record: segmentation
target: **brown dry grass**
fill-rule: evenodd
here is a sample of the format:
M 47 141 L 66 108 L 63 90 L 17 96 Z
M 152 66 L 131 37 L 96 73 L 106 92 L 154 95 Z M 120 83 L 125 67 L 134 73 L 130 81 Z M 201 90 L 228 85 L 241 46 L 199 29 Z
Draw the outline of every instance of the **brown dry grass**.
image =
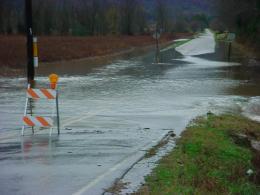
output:
M 148 35 L 142 36 L 107 36 L 85 37 L 59 36 L 42 36 L 38 37 L 39 43 L 39 60 L 42 62 L 51 62 L 63 60 L 67 60 L 84 58 L 96 56 L 101 56 L 114 53 L 134 47 L 141 47 L 150 45 L 154 43 L 154 39 Z M 8 36 L 0 35 L 0 65 L 1 67 L 5 66 L 15 68 L 19 68 L 26 64 L 26 40 L 25 36 Z M 159 40 L 163 43 L 167 42 L 176 38 L 190 36 L 190 34 L 178 34 L 172 35 L 166 34 Z

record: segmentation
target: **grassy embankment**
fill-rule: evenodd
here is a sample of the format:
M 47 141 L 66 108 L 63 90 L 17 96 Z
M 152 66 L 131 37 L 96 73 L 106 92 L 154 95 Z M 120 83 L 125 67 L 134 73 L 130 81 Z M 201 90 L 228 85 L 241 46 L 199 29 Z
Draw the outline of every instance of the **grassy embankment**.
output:
M 250 140 L 260 140 L 260 124 L 249 120 L 241 116 L 225 115 L 218 116 L 210 114 L 206 117 L 200 117 L 192 122 L 182 134 L 181 138 L 177 142 L 176 148 L 169 154 L 159 161 L 158 165 L 153 171 L 151 175 L 146 178 L 146 184 L 141 188 L 137 194 L 153 194 L 158 195 L 171 194 L 206 194 L 236 194 L 255 195 L 260 194 L 259 175 L 260 158 L 258 152 L 250 147 Z M 253 173 L 247 172 L 252 169 Z
M 159 51 L 162 51 L 160 52 L 165 51 L 170 49 L 174 49 L 190 41 L 192 39 L 190 38 L 186 39 L 188 40 L 182 40 L 174 42 L 174 44 L 172 44 L 169 46 Z

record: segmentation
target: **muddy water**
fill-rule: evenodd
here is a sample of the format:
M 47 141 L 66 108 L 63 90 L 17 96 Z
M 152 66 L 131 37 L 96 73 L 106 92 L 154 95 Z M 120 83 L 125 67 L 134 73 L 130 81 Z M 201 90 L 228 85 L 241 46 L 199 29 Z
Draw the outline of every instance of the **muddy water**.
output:
M 260 119 L 260 70 L 258 62 L 253 60 L 245 61 L 239 52 L 234 51 L 230 63 L 226 59 L 226 51 L 224 45 L 217 45 L 216 53 L 197 56 L 184 56 L 172 49 L 164 50 L 161 54 L 161 61 L 158 65 L 154 63 L 154 52 L 127 60 L 119 60 L 100 68 L 96 68 L 90 72 L 88 68 L 81 68 L 79 73 L 76 64 L 66 68 L 65 74 L 61 74 L 59 85 L 62 133 L 58 138 L 50 139 L 46 136 L 40 137 L 26 137 L 20 140 L 21 118 L 25 101 L 26 80 L 22 78 L 0 78 L 0 150 L 0 173 L 0 192 L 4 193 L 25 194 L 35 193 L 40 194 L 71 194 L 75 192 L 79 194 L 99 194 L 117 178 L 123 174 L 122 170 L 126 169 L 137 159 L 139 154 L 143 155 L 146 149 L 161 139 L 170 130 L 174 130 L 178 136 L 191 119 L 209 111 L 217 113 L 222 112 L 229 112 L 242 113 L 255 119 Z M 47 80 L 45 74 L 46 70 L 38 73 L 37 86 L 46 86 Z M 35 104 L 36 112 L 48 112 L 47 103 L 41 104 L 39 102 Z M 47 131 L 41 131 L 36 133 L 46 135 Z M 30 134 L 30 129 L 25 133 Z
M 256 118 L 259 113 L 260 79 L 260 66 L 258 61 L 252 59 L 248 60 L 244 59 L 240 52 L 233 49 L 232 54 L 231 62 L 227 62 L 226 56 L 227 52 L 224 44 L 217 44 L 215 53 L 190 57 L 190 56 L 185 57 L 173 49 L 165 50 L 161 53 L 161 62 L 158 64 L 153 63 L 154 59 L 154 52 L 149 54 L 127 60 L 120 60 L 101 68 L 96 68 L 90 72 L 87 64 L 85 70 L 81 65 L 79 71 L 76 65 L 67 66 L 59 71 L 60 67 L 53 67 L 56 71 L 61 73 L 60 87 L 62 102 L 64 106 L 62 110 L 64 115 L 69 115 L 67 109 L 75 108 L 74 110 L 79 116 L 86 111 L 91 112 L 98 113 L 105 109 L 107 112 L 119 115 L 165 115 L 171 115 L 171 113 L 192 113 L 195 108 L 194 114 L 210 111 L 220 111 L 226 107 L 228 111 L 240 111 Z M 10 79 L 4 78 L 0 78 L 0 87 L 1 94 L 0 107 L 2 111 L 0 121 L 0 130 L 15 129 L 20 122 L 17 117 L 23 112 L 25 79 L 21 78 L 16 78 Z M 46 72 L 50 71 L 49 68 L 41 68 L 41 72 L 36 73 L 40 76 L 36 79 L 39 86 L 44 86 L 47 81 L 45 77 Z
M 194 57 L 185 57 L 172 49 L 167 50 L 161 53 L 161 63 L 157 64 L 152 63 L 154 60 L 153 53 L 140 57 L 127 60 L 121 60 L 101 68 L 96 68 L 89 74 L 89 68 L 77 70 L 77 66 L 73 65 L 62 70 L 60 86 L 61 96 L 65 104 L 75 104 L 74 108 L 80 112 L 83 104 L 87 111 L 94 106 L 93 110 L 98 113 L 97 106 L 114 113 L 132 113 L 139 114 L 143 113 L 152 114 L 168 114 L 176 111 L 176 108 L 186 112 L 196 108 L 204 112 L 210 110 L 219 110 L 218 107 L 232 107 L 232 110 L 241 110 L 256 115 L 259 109 L 258 97 L 260 94 L 260 69 L 259 62 L 252 60 L 245 60 L 238 51 L 233 50 L 231 62 L 227 62 L 226 55 L 226 47 L 222 44 L 218 44 L 216 52 L 212 54 L 201 55 Z M 1 102 L 0 106 L 2 110 L 0 122 L 1 128 L 7 129 L 13 126 L 9 119 L 16 115 L 17 111 L 22 112 L 21 108 L 24 100 L 23 92 L 26 85 L 24 78 L 12 79 L 0 78 L 1 94 Z M 43 76 L 38 78 L 38 84 L 41 86 L 48 81 Z M 43 67 L 43 71 L 38 73 L 39 76 L 46 72 Z M 64 110 L 64 116 L 68 112 Z M 78 101 L 72 103 L 72 100 Z M 59 68 L 55 69 L 59 72 Z M 69 74 L 73 71 L 73 75 Z

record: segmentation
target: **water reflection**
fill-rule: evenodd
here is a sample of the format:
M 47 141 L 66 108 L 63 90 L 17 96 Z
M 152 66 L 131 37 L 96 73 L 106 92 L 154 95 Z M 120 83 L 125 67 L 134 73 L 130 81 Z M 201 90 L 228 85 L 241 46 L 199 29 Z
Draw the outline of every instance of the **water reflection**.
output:
M 27 161 L 33 161 L 38 163 L 47 165 L 50 164 L 52 159 L 54 150 L 59 139 L 59 137 L 54 135 L 55 136 L 42 135 L 39 135 L 35 136 L 30 136 L 26 137 L 26 136 L 21 138 L 21 149 L 22 157 L 24 161 L 25 164 L 26 162 Z

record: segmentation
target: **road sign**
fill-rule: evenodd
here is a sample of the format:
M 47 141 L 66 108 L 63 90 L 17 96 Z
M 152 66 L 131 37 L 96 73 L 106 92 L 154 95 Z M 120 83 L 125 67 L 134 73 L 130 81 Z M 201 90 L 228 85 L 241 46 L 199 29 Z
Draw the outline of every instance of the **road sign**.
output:
M 236 36 L 236 34 L 234 33 L 228 33 L 227 38 L 228 43 L 229 42 L 233 42 L 235 40 Z
M 155 32 L 153 35 L 154 40 L 155 39 L 159 39 L 160 37 L 160 33 L 159 32 Z

